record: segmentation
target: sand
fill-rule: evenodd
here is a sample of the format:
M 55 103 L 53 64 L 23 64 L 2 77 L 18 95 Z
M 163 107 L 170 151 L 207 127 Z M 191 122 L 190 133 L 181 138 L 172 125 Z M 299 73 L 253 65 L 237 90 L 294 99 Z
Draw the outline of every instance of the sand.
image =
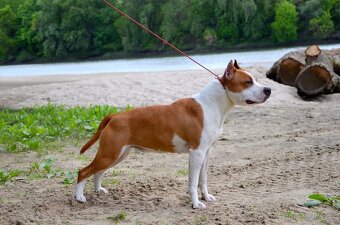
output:
M 210 161 L 208 183 L 210 191 L 217 198 L 216 202 L 206 204 L 208 208 L 204 210 L 191 210 L 189 197 L 186 193 L 187 176 L 182 173 L 187 168 L 188 155 L 143 153 L 134 150 L 121 164 L 105 173 L 104 185 L 109 191 L 108 195 L 94 193 L 92 181 L 88 182 L 85 194 L 89 201 L 85 204 L 79 204 L 73 199 L 74 185 L 64 187 L 61 178 L 31 180 L 24 178 L 0 187 L 0 224 L 114 224 L 109 218 L 121 212 L 126 213 L 126 218 L 119 224 L 295 224 L 340 224 L 340 213 L 327 205 L 310 209 L 298 205 L 306 200 L 309 194 L 317 192 L 340 196 L 340 188 L 336 184 L 340 179 L 340 94 L 322 96 L 312 101 L 303 101 L 298 97 L 294 88 L 279 84 L 265 78 L 266 67 L 256 65 L 245 69 L 253 73 L 259 82 L 273 88 L 271 99 L 262 105 L 234 108 L 224 126 L 224 134 L 214 147 Z M 131 104 L 136 107 L 147 105 L 169 103 L 179 98 L 191 96 L 202 88 L 213 77 L 203 71 L 175 71 L 177 72 L 97 74 L 77 76 L 47 76 L 23 78 L 0 78 L 0 106 L 18 108 L 51 103 L 72 106 L 76 105 L 107 104 L 118 106 L 125 106 Z M 32 163 L 49 157 L 56 158 L 56 167 L 63 169 L 76 169 L 89 163 L 96 151 L 95 145 L 84 157 L 78 157 L 79 146 L 71 145 L 41 157 L 32 152 L 16 154 L 0 152 L 0 164 L 3 169 L 18 168 L 28 169 Z

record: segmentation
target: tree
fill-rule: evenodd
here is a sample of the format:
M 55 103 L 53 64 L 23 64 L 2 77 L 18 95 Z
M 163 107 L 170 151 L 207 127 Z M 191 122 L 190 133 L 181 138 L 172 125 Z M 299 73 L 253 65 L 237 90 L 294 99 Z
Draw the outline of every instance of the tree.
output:
M 124 17 L 119 17 L 115 23 L 115 26 L 119 33 L 121 37 L 124 50 L 128 52 L 132 52 L 153 51 L 158 50 L 159 46 L 161 46 L 161 42 L 153 37 L 141 28 Z M 135 1 L 122 1 L 121 4 L 117 4 L 121 9 L 133 18 L 154 32 L 159 33 L 159 28 L 161 24 L 161 8 L 162 2 L 157 0 L 137 0 Z
M 7 61 L 12 60 L 13 57 L 16 50 L 16 41 L 15 39 L 16 31 L 18 27 L 18 21 L 16 16 L 9 5 L 8 5 L 1 9 L 0 10 L 0 59 Z
M 51 59 L 68 57 L 83 58 L 91 56 L 101 55 L 106 51 L 119 50 L 121 49 L 120 38 L 113 26 L 115 17 L 111 13 L 107 7 L 99 1 L 93 0 L 75 0 L 71 1 L 65 0 L 40 0 L 37 5 L 42 9 L 39 13 L 40 18 L 39 21 L 39 34 L 42 39 L 43 45 L 43 56 Z
M 188 14 L 188 18 L 190 26 L 190 32 L 193 37 L 200 43 L 203 39 L 210 45 L 216 40 L 216 32 L 213 30 L 216 28 L 217 22 L 216 15 L 215 17 L 216 0 L 192 0 L 189 9 Z M 209 41 L 206 41 L 208 37 Z
M 20 22 L 20 29 L 18 29 L 17 38 L 21 51 L 19 52 L 18 61 L 23 61 L 31 59 L 35 56 L 37 57 L 42 56 L 42 52 L 41 39 L 39 33 L 38 34 L 39 28 L 39 13 L 40 9 L 37 4 L 37 0 L 27 0 L 19 7 L 18 14 Z
M 169 1 L 163 5 L 162 4 L 161 11 L 162 16 L 163 14 L 160 30 L 162 37 L 181 48 L 186 48 L 186 41 L 193 38 L 190 35 L 190 24 L 188 16 L 187 9 L 189 6 L 190 1 L 176 0 L 172 0 L 174 1 Z
M 337 28 L 340 28 L 340 0 L 327 0 L 323 2 L 323 15 L 319 16 L 321 17 L 322 16 L 326 17 L 329 16 L 324 14 L 327 14 L 329 11 L 330 17 L 330 19 L 334 25 L 335 26 L 337 26 Z M 325 20 L 327 19 L 325 18 L 324 18 Z
M 297 39 L 297 26 L 298 16 L 295 5 L 285 0 L 277 4 L 277 5 L 275 9 L 275 19 L 273 23 L 271 24 L 273 35 L 274 40 L 275 40 L 282 43 L 282 42 L 293 41 Z
M 239 40 L 241 28 L 240 27 L 241 21 L 240 16 L 241 18 L 241 12 L 242 11 L 238 10 L 242 8 L 242 2 L 238 0 L 232 0 L 228 1 L 222 0 L 217 0 L 217 2 L 216 7 L 217 5 L 216 13 L 218 21 L 217 28 L 217 35 L 220 40 L 223 40 L 228 43 L 237 43 Z
M 98 12 L 97 19 L 97 23 L 93 29 L 93 48 L 96 55 L 100 55 L 106 53 L 111 53 L 121 51 L 123 50 L 123 48 L 120 35 L 114 25 L 116 20 L 120 15 L 114 12 L 108 7 L 104 6 L 105 7 L 99 7 Z

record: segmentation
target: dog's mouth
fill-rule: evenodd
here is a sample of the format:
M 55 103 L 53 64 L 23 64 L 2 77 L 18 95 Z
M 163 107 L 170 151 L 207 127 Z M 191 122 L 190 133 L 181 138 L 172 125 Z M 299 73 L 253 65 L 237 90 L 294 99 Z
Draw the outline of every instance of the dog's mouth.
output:
M 251 100 L 246 100 L 246 103 L 249 104 L 254 104 L 257 103 Z
M 265 99 L 264 97 L 263 101 L 258 102 L 247 99 L 249 100 L 246 100 L 247 105 L 248 104 L 257 104 L 264 103 L 269 97 L 270 96 L 265 96 Z

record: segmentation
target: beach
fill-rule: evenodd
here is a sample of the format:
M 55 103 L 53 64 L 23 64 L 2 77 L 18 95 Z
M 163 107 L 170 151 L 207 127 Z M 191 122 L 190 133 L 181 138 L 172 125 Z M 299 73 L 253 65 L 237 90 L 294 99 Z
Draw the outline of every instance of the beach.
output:
M 108 217 L 121 212 L 126 212 L 126 218 L 121 224 L 287 224 L 340 224 L 340 216 L 338 211 L 328 206 L 321 206 L 315 209 L 298 206 L 308 199 L 308 195 L 316 192 L 339 196 L 340 165 L 340 94 L 324 95 L 307 102 L 298 97 L 295 88 L 280 84 L 266 78 L 265 74 L 269 67 L 258 64 L 245 68 L 262 84 L 272 87 L 272 95 L 264 104 L 234 108 L 224 124 L 224 133 L 213 148 L 209 166 L 208 183 L 209 190 L 216 198 L 217 202 L 207 203 L 206 210 L 192 210 L 187 192 L 187 175 L 178 172 L 188 169 L 188 154 L 157 154 L 134 151 L 121 163 L 106 173 L 104 185 L 109 191 L 108 195 L 94 193 L 92 180 L 88 182 L 85 194 L 89 201 L 85 204 L 77 203 L 74 199 L 74 185 L 64 187 L 58 179 L 18 180 L 0 188 L 0 224 L 112 224 Z M 158 104 L 168 104 L 180 98 L 190 97 L 201 89 L 215 77 L 203 70 L 189 70 L 187 71 L 164 71 L 160 72 L 124 73 L 20 77 L 0 77 L 0 106 L 14 109 L 49 104 L 72 106 L 107 105 L 124 107 L 129 104 L 136 107 Z M 84 142 L 54 151 L 48 156 L 57 159 L 57 166 L 71 170 L 85 166 L 90 162 L 96 151 L 96 145 L 85 154 L 89 157 L 82 161 L 79 156 L 79 148 Z M 26 168 L 37 160 L 37 153 L 27 152 L 16 154 L 0 152 L 0 163 L 2 168 Z M 118 180 L 115 184 L 108 182 L 113 179 Z M 116 170 L 120 171 L 117 176 L 112 173 Z M 218 70 L 217 74 L 223 74 L 224 70 Z

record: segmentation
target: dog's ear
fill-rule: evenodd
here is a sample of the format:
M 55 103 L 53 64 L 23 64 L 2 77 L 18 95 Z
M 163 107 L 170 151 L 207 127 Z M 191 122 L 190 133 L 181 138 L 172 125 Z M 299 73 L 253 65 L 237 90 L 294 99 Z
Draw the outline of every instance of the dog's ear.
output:
M 240 67 L 237 62 L 237 60 L 234 60 L 234 66 L 236 69 L 240 69 Z
M 235 73 L 236 69 L 234 65 L 234 64 L 233 60 L 231 60 L 228 65 L 224 73 L 223 78 L 224 76 L 227 80 L 231 80 L 233 77 Z

